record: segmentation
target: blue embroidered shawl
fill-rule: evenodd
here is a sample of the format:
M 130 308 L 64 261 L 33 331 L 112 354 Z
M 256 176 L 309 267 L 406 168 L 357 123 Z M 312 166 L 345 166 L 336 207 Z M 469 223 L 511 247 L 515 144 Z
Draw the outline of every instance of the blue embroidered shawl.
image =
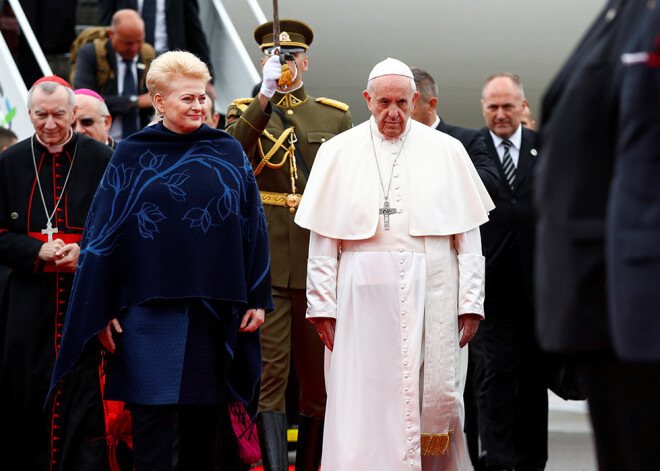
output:
M 61 345 L 54 368 L 51 390 L 79 358 L 85 344 L 124 310 L 152 299 L 174 299 L 197 298 L 232 302 L 243 313 L 248 308 L 273 309 L 270 287 L 269 253 L 267 227 L 259 193 L 251 167 L 238 141 L 222 131 L 204 125 L 189 134 L 182 135 L 170 131 L 160 124 L 146 128 L 119 143 L 94 198 L 86 223 Z

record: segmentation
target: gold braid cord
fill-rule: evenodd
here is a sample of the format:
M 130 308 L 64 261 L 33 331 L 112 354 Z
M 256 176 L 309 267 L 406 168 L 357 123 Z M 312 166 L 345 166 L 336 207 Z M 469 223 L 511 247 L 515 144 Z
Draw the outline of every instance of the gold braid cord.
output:
M 431 434 L 421 433 L 421 456 L 427 456 L 444 455 L 450 446 L 454 431 L 449 431 L 448 433 L 436 434 Z
M 278 169 L 282 167 L 288 159 L 291 160 L 293 156 L 293 152 L 291 151 L 292 145 L 287 149 L 284 145 L 285 140 L 293 133 L 295 127 L 290 127 L 283 132 L 277 140 L 272 134 L 265 130 L 264 129 L 263 134 L 274 143 L 269 152 L 265 154 L 261 143 L 261 139 L 257 139 L 259 154 L 261 161 L 254 170 L 255 176 L 259 174 L 265 165 L 266 167 L 273 169 Z M 270 160 L 281 147 L 285 152 L 282 161 L 276 164 L 270 163 Z
M 290 174 L 292 194 L 296 195 L 296 187 L 295 183 L 298 177 L 297 172 L 297 167 L 295 159 L 295 145 L 290 141 L 288 147 L 285 146 L 285 141 L 290 138 L 294 131 L 293 126 L 286 129 L 277 139 L 265 129 L 263 135 L 274 143 L 269 151 L 265 153 L 260 139 L 258 139 L 258 149 L 261 160 L 254 170 L 255 177 L 260 174 L 264 167 L 272 169 L 278 169 L 283 167 L 288 159 L 290 168 Z M 279 163 L 271 163 L 270 160 L 280 148 L 284 150 L 284 155 L 282 159 Z

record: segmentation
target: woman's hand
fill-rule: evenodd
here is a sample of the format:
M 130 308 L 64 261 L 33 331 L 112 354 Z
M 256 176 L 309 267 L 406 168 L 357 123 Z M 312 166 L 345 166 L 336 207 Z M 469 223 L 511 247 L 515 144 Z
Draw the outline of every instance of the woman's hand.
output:
M 116 346 L 113 339 L 112 328 L 118 333 L 122 333 L 122 329 L 119 323 L 117 318 L 113 318 L 110 322 L 108 326 L 97 335 L 102 344 L 104 348 L 110 352 L 110 353 L 114 353 Z
M 239 328 L 239 332 L 251 332 L 256 331 L 257 328 L 264 323 L 265 317 L 265 309 L 248 309 L 242 319 Z

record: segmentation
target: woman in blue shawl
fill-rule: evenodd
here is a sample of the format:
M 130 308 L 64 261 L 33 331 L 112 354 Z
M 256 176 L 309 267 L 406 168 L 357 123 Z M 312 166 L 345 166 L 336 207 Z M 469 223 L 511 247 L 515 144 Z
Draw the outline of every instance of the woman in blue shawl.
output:
M 163 54 L 153 61 L 146 79 L 151 98 L 162 121 L 124 139 L 118 146 L 94 198 L 86 225 L 60 351 L 55 365 L 50 397 L 67 386 L 67 373 L 79 358 L 87 342 L 98 336 L 107 351 L 105 399 L 125 401 L 133 420 L 133 455 L 135 470 L 171 470 L 175 422 L 180 434 L 179 470 L 214 470 L 219 418 L 228 405 L 255 417 L 261 370 L 261 354 L 258 327 L 263 323 L 265 311 L 272 309 L 267 229 L 259 192 L 249 163 L 239 143 L 229 135 L 203 124 L 206 108 L 205 86 L 211 78 L 206 65 L 191 53 L 178 51 Z

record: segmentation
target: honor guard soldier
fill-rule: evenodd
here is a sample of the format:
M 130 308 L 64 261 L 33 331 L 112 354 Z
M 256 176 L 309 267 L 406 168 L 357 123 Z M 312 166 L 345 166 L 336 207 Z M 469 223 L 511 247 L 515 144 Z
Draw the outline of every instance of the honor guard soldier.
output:
M 319 342 L 314 325 L 305 319 L 306 303 L 306 270 L 308 254 L 309 232 L 293 223 L 296 209 L 301 199 L 319 145 L 353 126 L 347 104 L 325 98 L 314 98 L 306 94 L 301 75 L 308 70 L 307 50 L 313 39 L 313 30 L 303 22 L 292 20 L 280 20 L 279 36 L 275 38 L 272 21 L 255 29 L 254 37 L 264 54 L 262 58 L 263 79 L 259 93 L 255 99 L 237 99 L 228 107 L 226 131 L 240 141 L 253 166 L 265 211 L 269 230 L 273 294 L 276 310 L 268 315 L 261 329 L 263 364 L 260 405 L 257 422 L 265 470 L 288 470 L 285 403 L 285 393 L 288 380 L 292 348 L 295 369 L 300 383 L 299 424 L 295 470 L 317 470 L 320 463 L 323 423 L 326 398 L 323 368 L 323 345 Z M 278 81 L 288 68 L 293 76 L 292 83 L 278 87 Z M 285 64 L 281 64 L 278 52 L 286 58 Z M 279 49 L 274 39 L 279 39 Z

